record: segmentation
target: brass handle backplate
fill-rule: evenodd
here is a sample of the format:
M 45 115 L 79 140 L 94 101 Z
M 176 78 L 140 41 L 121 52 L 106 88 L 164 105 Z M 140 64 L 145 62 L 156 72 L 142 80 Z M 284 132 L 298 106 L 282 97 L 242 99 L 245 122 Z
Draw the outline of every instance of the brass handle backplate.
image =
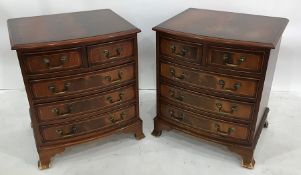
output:
M 52 94 L 57 95 L 63 94 L 67 92 L 68 92 L 69 88 L 71 85 L 71 83 L 66 83 L 65 82 L 64 87 L 62 91 L 56 91 L 56 86 L 54 85 L 49 85 L 48 88 L 51 92 Z
M 123 49 L 121 48 L 116 48 L 116 54 L 114 55 L 110 55 L 110 51 L 108 50 L 103 50 L 103 52 L 104 56 L 108 59 L 114 59 L 120 57 Z
M 109 82 L 111 83 L 120 82 L 122 79 L 123 72 L 122 71 L 118 71 L 117 77 L 119 77 L 114 79 L 110 76 L 105 76 L 105 79 Z
M 185 79 L 185 73 L 184 72 L 180 75 L 176 75 L 176 72 L 174 68 L 170 68 L 170 73 L 172 77 L 176 79 L 183 80 Z
M 226 132 L 221 130 L 221 128 L 219 124 L 215 123 L 216 132 L 220 135 L 225 136 L 229 136 L 234 132 L 237 130 L 233 127 L 228 128 L 228 130 Z
M 73 109 L 72 105 L 67 105 L 66 108 L 67 109 L 66 112 L 62 112 L 59 108 L 54 108 L 50 111 L 53 113 L 57 116 L 64 116 L 68 115 L 72 113 L 72 109 Z
M 179 101 L 183 101 L 184 100 L 184 96 L 179 93 L 178 94 L 177 96 L 176 93 L 174 90 L 169 90 L 170 98 L 171 96 L 174 100 L 175 99 Z
M 118 96 L 119 96 L 119 99 L 118 99 L 114 101 L 112 96 L 108 96 L 106 99 L 108 102 L 112 104 L 113 103 L 117 103 L 122 101 L 123 100 L 124 92 L 120 92 Z
M 179 53 L 175 51 L 177 50 L 176 45 L 172 44 L 170 48 L 171 49 L 171 53 L 172 53 L 177 56 L 185 57 L 187 55 L 188 51 L 188 49 L 184 48 L 181 49 Z
M 78 129 L 74 126 L 71 127 L 69 132 L 65 133 L 63 129 L 57 129 L 56 132 L 60 137 L 68 137 L 73 135 L 77 133 Z
M 110 115 L 110 121 L 114 124 L 118 122 L 121 122 L 123 119 L 124 121 L 124 119 L 126 115 L 127 114 L 123 112 L 121 113 L 120 114 L 119 119 L 117 119 L 112 115 Z
M 236 110 L 237 112 L 237 105 L 232 105 L 231 110 L 229 111 L 225 111 L 223 108 L 223 107 L 222 103 L 216 103 L 216 107 L 217 107 L 219 112 L 225 113 L 228 114 L 233 114 Z
M 238 61 L 237 59 L 237 63 L 234 64 L 233 61 L 234 60 L 230 58 L 231 56 L 231 54 L 227 53 L 226 52 L 223 56 L 224 64 L 231 67 L 237 67 L 243 63 L 246 59 L 246 58 L 245 56 L 241 56 L 239 59 Z
M 47 69 L 51 70 L 56 69 L 63 68 L 64 64 L 69 60 L 67 55 L 62 55 L 64 56 L 61 56 L 59 60 L 60 64 L 56 66 L 51 65 L 49 58 L 45 57 L 43 58 L 43 62 Z
M 233 92 L 233 91 L 237 91 L 241 86 L 241 84 L 242 83 L 238 82 L 233 85 L 233 88 L 225 88 L 226 82 L 223 80 L 219 80 L 218 83 L 221 87 L 223 90 Z
M 181 113 L 177 116 L 175 114 L 174 110 L 170 109 L 169 111 L 170 115 L 170 117 L 176 120 L 181 121 L 184 119 L 184 115 L 185 114 Z

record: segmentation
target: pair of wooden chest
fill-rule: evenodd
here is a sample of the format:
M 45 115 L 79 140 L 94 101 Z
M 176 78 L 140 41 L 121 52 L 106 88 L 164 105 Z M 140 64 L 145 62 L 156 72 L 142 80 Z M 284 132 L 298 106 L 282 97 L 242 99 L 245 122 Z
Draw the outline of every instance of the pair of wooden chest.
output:
M 41 169 L 48 168 L 52 157 L 56 154 L 61 152 L 67 147 L 117 133 L 133 133 L 137 139 L 143 139 L 142 122 L 139 116 L 138 69 L 137 34 L 140 30 L 110 10 L 97 10 L 84 12 L 11 19 L 8 24 L 12 48 L 17 51 L 30 106 L 30 113 L 36 144 L 40 159 L 38 164 Z M 281 36 L 287 24 L 287 19 L 196 9 L 189 9 L 154 28 L 157 33 L 157 114 L 152 135 L 159 136 L 163 130 L 175 129 L 200 138 L 228 146 L 230 150 L 242 155 L 243 166 L 253 168 L 255 162 L 253 156 L 254 150 L 263 126 L 267 126 L 268 99 L 279 48 Z

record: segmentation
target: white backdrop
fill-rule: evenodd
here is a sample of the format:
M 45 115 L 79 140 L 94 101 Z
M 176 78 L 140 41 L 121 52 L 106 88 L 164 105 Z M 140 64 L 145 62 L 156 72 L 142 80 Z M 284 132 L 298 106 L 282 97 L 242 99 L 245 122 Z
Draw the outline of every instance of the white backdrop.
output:
M 17 59 L 16 53 L 10 49 L 6 20 L 10 18 L 50 14 L 99 9 L 109 8 L 123 17 L 142 30 L 139 36 L 139 53 L 140 89 L 155 89 L 155 33 L 150 29 L 167 19 L 190 7 L 237 12 L 263 15 L 284 17 L 289 19 L 290 21 L 283 37 L 272 90 L 275 91 L 301 91 L 301 83 L 300 79 L 301 73 L 301 41 L 301 14 L 299 11 L 301 5 L 300 0 L 243 0 L 163 0 L 84 0 L 0 0 L 0 89 L 23 89 L 24 87 Z

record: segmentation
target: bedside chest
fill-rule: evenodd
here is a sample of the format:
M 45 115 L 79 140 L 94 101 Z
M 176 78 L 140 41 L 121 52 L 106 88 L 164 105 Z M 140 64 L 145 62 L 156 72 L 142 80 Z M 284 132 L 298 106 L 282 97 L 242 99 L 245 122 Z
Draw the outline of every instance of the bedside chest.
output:
M 30 114 L 37 148 L 39 155 L 39 169 L 48 168 L 52 157 L 56 154 L 62 152 L 67 147 L 117 133 L 134 133 L 137 140 L 144 137 L 142 130 L 142 122 L 139 116 L 137 38 L 137 34 L 141 31 L 109 9 L 81 12 L 11 19 L 8 20 L 8 25 L 12 49 L 17 51 L 18 56 L 30 107 Z
M 242 156 L 242 166 L 253 169 L 255 162 L 253 156 L 256 145 L 263 127 L 267 127 L 268 101 L 279 49 L 281 36 L 288 22 L 287 19 L 208 10 L 194 9 L 189 9 L 153 28 L 157 33 L 157 115 L 154 128 L 153 135 L 160 136 L 163 130 L 175 129 L 196 137 L 227 146 L 232 151 Z

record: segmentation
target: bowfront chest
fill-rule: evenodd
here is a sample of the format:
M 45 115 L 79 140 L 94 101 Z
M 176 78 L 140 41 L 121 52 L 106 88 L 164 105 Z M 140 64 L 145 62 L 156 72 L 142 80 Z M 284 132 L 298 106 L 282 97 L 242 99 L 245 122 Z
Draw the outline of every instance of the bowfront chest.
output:
M 189 9 L 153 28 L 156 32 L 157 54 L 157 115 L 155 119 L 153 135 L 160 136 L 162 131 L 174 129 L 210 141 L 227 146 L 230 150 L 242 156 L 242 166 L 253 169 L 255 162 L 253 156 L 256 145 L 263 127 L 267 127 L 268 101 L 280 44 L 281 36 L 288 22 L 288 19 L 208 10 L 194 9 Z
M 142 122 L 139 116 L 138 75 L 137 34 L 141 31 L 109 9 L 80 12 L 12 19 L 8 20 L 8 25 L 12 49 L 17 51 L 18 56 L 30 107 L 30 112 L 37 150 L 39 154 L 39 169 L 48 168 L 52 157 L 56 154 L 62 152 L 67 147 L 117 133 L 134 133 L 137 140 L 144 137 L 142 130 Z

